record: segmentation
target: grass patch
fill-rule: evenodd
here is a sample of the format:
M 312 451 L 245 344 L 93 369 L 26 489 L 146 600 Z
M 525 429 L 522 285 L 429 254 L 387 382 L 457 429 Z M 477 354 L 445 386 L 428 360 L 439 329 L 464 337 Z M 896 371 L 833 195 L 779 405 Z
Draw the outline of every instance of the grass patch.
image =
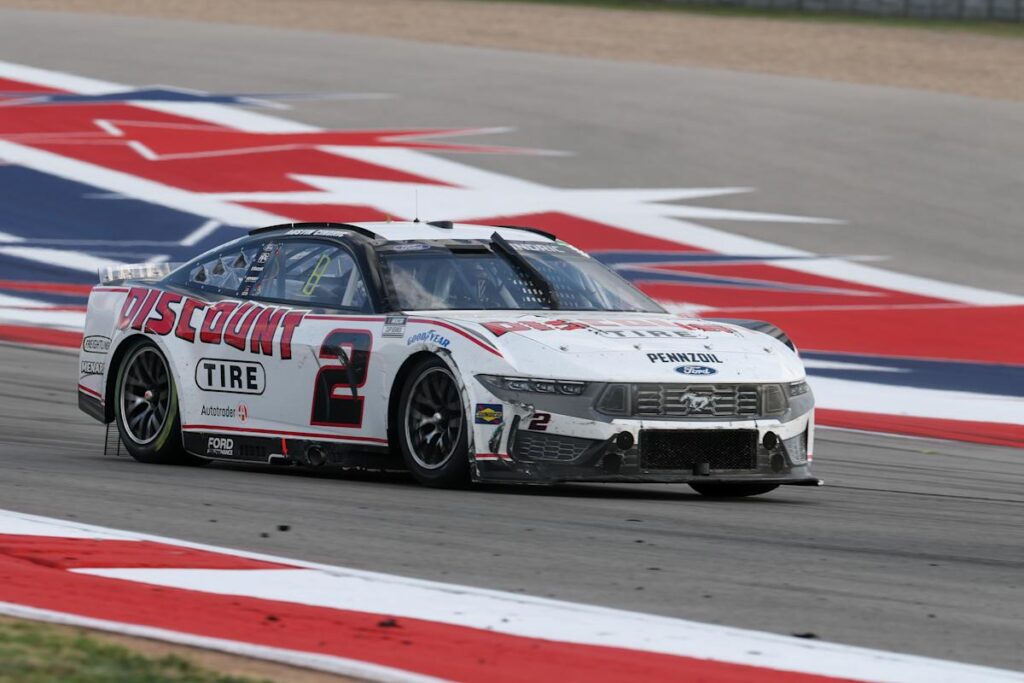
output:
M 256 683 L 256 679 L 223 675 L 200 668 L 191 662 L 176 655 L 153 657 L 141 655 L 125 647 L 105 642 L 82 631 L 33 622 L 0 620 L 0 683 Z
M 911 17 L 885 17 L 856 14 L 813 12 L 803 12 L 792 10 L 779 10 L 703 4 L 673 3 L 654 0 L 467 0 L 477 2 L 504 3 L 511 2 L 588 7 L 595 8 L 663 12 L 674 12 L 729 17 L 754 18 L 803 21 L 813 23 L 845 24 L 897 28 L 911 28 L 953 32 L 965 32 L 1020 39 L 1024 37 L 1024 22 L 977 20 L 930 19 Z

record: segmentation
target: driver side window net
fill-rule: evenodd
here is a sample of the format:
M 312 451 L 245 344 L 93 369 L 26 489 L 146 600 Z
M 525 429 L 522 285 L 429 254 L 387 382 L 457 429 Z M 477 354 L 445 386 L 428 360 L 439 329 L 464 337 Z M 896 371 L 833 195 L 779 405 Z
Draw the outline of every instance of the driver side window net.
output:
M 284 240 L 264 243 L 256 257 L 256 269 L 261 275 L 255 283 L 243 291 L 243 295 L 283 302 L 304 307 L 346 308 L 363 311 L 367 309 L 368 299 L 364 281 L 352 256 L 345 250 L 331 243 L 313 241 Z
M 188 274 L 188 284 L 206 290 L 232 295 L 236 293 L 252 263 L 256 253 L 256 247 L 251 244 L 241 248 L 223 252 L 212 258 L 192 267 Z

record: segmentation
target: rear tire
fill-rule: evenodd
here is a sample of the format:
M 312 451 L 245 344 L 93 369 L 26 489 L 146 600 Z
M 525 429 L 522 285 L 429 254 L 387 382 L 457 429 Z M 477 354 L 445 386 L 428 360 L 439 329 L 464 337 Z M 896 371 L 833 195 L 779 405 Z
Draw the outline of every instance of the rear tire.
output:
M 778 484 L 738 483 L 690 483 L 691 488 L 703 496 L 719 498 L 729 498 L 746 497 L 764 494 L 778 488 Z
M 129 454 L 137 461 L 150 464 L 203 465 L 209 461 L 187 453 L 183 446 L 179 411 L 174 379 L 164 356 L 157 346 L 148 341 L 141 341 L 130 348 L 118 368 L 114 390 L 115 402 L 115 420 L 121 440 Z
M 397 426 L 399 446 L 406 465 L 419 484 L 437 488 L 461 488 L 470 484 L 470 468 L 468 448 L 468 420 L 457 381 L 448 366 L 436 356 L 426 359 L 413 369 L 400 393 Z

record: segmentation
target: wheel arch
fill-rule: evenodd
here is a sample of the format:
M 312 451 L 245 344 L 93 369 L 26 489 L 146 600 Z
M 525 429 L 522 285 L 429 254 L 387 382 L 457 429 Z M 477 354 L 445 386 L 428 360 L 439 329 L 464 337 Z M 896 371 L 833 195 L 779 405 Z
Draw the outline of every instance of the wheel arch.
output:
M 107 374 L 104 389 L 104 412 L 105 422 L 109 424 L 114 421 L 115 393 L 116 382 L 120 367 L 128 353 L 134 348 L 144 341 L 150 341 L 145 334 L 132 334 L 122 338 L 112 353 L 107 368 Z
M 107 374 L 104 386 L 104 410 L 105 422 L 110 424 L 114 419 L 114 400 L 117 377 L 120 367 L 128 353 L 140 344 L 147 343 L 152 345 L 159 351 L 166 361 L 173 383 L 176 389 L 179 406 L 181 405 L 181 392 L 179 388 L 179 379 L 178 366 L 169 349 L 160 339 L 141 333 L 132 333 L 121 338 L 112 351 L 108 363 Z
M 778 325 L 766 321 L 749 319 L 737 319 L 709 318 L 708 321 L 727 323 L 766 334 L 778 340 L 796 353 L 797 349 L 794 343 L 785 331 L 783 331 Z
M 390 387 L 386 419 L 387 432 L 389 445 L 393 452 L 396 452 L 398 435 L 396 431 L 397 420 L 401 390 L 415 368 L 426 359 L 440 357 L 431 351 L 422 350 L 408 356 L 397 371 Z

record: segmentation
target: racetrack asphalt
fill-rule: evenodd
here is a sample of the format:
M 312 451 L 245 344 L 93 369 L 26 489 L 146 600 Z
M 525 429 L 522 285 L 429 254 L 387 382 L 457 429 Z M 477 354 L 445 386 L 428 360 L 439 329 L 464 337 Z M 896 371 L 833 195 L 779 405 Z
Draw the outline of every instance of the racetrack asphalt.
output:
M 76 357 L 65 352 L 0 347 L 0 507 L 333 564 L 547 596 L 1002 667 L 1024 669 L 1024 461 L 1019 450 L 821 430 L 814 471 L 829 483 L 822 489 L 790 488 L 745 501 L 711 501 L 674 486 L 580 486 L 432 491 L 394 475 L 344 476 L 222 466 L 194 469 L 147 466 L 102 453 L 103 429 L 75 407 Z M 518 131 L 478 141 L 569 150 L 571 157 L 471 157 L 472 164 L 558 186 L 598 187 L 752 186 L 757 193 L 704 202 L 723 207 L 847 219 L 847 225 L 722 224 L 731 230 L 824 253 L 888 255 L 885 268 L 1022 294 L 1019 199 L 1024 181 L 1024 105 L 954 96 L 768 76 L 611 62 L 324 34 L 95 16 L 0 11 L 0 59 L 140 85 L 163 83 L 212 91 L 267 92 L 371 91 L 397 93 L 395 101 L 299 102 L 287 117 L 327 127 L 514 125 Z
M 397 98 L 372 101 L 299 101 L 285 117 L 327 128 L 456 127 L 512 126 L 515 132 L 464 139 L 473 142 L 571 151 L 573 157 L 473 156 L 458 158 L 476 166 L 554 186 L 588 188 L 753 187 L 754 193 L 699 200 L 701 205 L 832 218 L 848 222 L 836 225 L 705 221 L 715 227 L 825 254 L 883 256 L 883 268 L 1023 295 L 1024 240 L 1020 239 L 1020 197 L 1024 192 L 1024 104 L 918 91 L 714 70 L 629 63 L 315 32 L 92 15 L 0 10 L 0 59 L 135 85 L 165 84 L 214 92 L 384 92 Z M 444 207 L 420 206 L 425 218 L 444 219 Z
M 816 447 L 815 473 L 828 482 L 823 488 L 783 488 L 759 498 L 735 501 L 703 499 L 682 486 L 569 485 L 550 488 L 495 487 L 462 491 L 425 490 L 398 474 L 352 475 L 219 465 L 190 469 L 139 464 L 126 456 L 103 455 L 104 427 L 76 410 L 74 387 L 77 358 L 72 353 L 1 345 L 0 350 L 0 504 L 2 508 L 349 567 L 558 598 L 787 634 L 812 634 L 821 639 L 1008 668 L 1024 669 L 1024 550 L 1024 463 L 1018 450 L 821 429 Z

